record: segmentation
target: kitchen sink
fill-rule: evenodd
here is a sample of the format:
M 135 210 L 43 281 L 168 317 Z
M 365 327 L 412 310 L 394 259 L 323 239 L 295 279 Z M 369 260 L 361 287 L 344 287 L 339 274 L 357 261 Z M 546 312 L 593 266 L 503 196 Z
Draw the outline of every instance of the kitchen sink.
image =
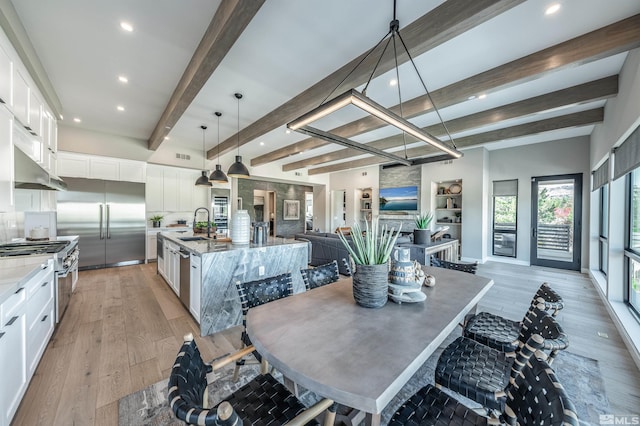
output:
M 211 239 L 209 238 L 197 236 L 193 236 L 191 237 L 178 237 L 179 240 L 188 242 L 191 241 L 208 241 Z

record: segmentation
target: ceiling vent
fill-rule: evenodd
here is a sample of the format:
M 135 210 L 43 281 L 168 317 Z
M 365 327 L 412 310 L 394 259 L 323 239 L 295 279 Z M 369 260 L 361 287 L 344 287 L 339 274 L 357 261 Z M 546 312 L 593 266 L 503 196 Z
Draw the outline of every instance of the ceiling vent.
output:
M 190 160 L 190 155 L 186 154 L 176 153 L 176 158 L 179 159 L 186 160 Z

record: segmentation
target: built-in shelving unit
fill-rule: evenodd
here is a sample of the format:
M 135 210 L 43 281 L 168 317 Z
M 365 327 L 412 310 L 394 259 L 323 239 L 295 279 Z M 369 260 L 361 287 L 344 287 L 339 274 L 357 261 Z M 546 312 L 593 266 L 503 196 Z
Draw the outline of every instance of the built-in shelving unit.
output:
M 358 190 L 359 196 L 359 216 L 360 224 L 364 227 L 366 221 L 371 221 L 373 212 L 373 195 L 372 188 L 361 188 Z
M 435 198 L 435 226 L 434 230 L 446 226 L 450 228 L 445 232 L 453 238 L 458 239 L 461 245 L 462 239 L 463 211 L 463 189 L 462 180 L 451 180 L 439 182 L 434 185 L 435 194 L 433 194 Z

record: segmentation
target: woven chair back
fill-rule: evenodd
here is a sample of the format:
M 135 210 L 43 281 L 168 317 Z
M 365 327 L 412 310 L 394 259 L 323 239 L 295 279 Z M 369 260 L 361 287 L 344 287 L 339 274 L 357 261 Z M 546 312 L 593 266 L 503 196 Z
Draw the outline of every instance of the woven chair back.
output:
M 301 273 L 306 289 L 309 290 L 329 284 L 338 281 L 339 277 L 339 270 L 337 261 L 333 260 L 332 262 L 312 268 L 305 269 L 301 269 Z
M 540 349 L 549 353 L 551 361 L 559 350 L 565 349 L 569 345 L 568 337 L 556 319 L 538 306 L 531 306 L 523 319 L 518 340 L 519 347 L 523 346 L 531 336 L 535 334 L 539 335 L 545 340 Z
M 236 286 L 240 299 L 242 307 L 243 315 L 247 314 L 249 309 L 275 300 L 290 296 L 293 292 L 292 278 L 290 273 L 248 282 L 236 282 Z
M 564 389 L 557 379 L 553 371 L 545 361 L 539 360 L 535 357 L 531 357 L 518 375 L 512 379 L 506 391 L 507 399 L 503 419 L 508 425 L 579 425 L 575 407 L 568 397 Z
M 435 258 L 434 256 L 431 256 L 431 266 L 449 269 L 465 272 L 473 274 L 476 274 L 477 270 L 478 264 L 477 262 L 473 263 L 461 263 L 451 262 Z
M 533 298 L 531 304 L 532 306 L 537 305 L 542 305 L 544 310 L 551 313 L 552 316 L 556 316 L 557 312 L 564 308 L 564 303 L 562 297 L 545 282 L 539 288 Z

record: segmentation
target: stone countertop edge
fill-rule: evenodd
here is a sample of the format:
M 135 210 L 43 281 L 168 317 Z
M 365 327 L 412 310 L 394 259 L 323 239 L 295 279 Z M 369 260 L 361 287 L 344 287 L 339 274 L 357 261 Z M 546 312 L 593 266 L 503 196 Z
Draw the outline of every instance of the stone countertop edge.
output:
M 306 245 L 307 241 L 302 241 L 291 239 L 284 240 L 277 237 L 270 237 L 266 244 L 257 244 L 251 243 L 247 244 L 235 245 L 233 243 L 221 242 L 216 242 L 216 240 L 196 241 L 183 241 L 179 238 L 198 237 L 202 237 L 202 234 L 195 234 L 192 232 L 161 232 L 157 235 L 161 238 L 164 238 L 198 256 L 211 253 L 217 253 L 237 250 L 258 249 L 264 249 L 269 247 L 287 245 Z
M 22 287 L 42 269 L 41 266 L 54 256 L 49 255 L 37 255 L 17 256 L 0 258 L 0 305 L 4 302 L 21 287 Z

